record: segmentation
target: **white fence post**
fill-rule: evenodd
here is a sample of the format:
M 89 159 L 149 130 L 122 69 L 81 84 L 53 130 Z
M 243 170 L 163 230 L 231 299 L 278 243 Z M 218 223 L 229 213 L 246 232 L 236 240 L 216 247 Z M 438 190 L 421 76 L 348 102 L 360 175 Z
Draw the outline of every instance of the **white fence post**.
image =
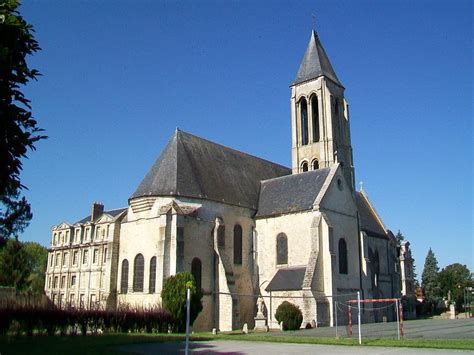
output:
M 190 288 L 187 288 L 186 308 L 186 339 L 185 350 L 185 354 L 188 355 L 189 351 L 189 337 L 190 317 L 190 302 L 191 292 Z
M 361 306 L 360 291 L 357 291 L 357 295 L 358 311 L 358 327 L 359 343 L 361 346 Z

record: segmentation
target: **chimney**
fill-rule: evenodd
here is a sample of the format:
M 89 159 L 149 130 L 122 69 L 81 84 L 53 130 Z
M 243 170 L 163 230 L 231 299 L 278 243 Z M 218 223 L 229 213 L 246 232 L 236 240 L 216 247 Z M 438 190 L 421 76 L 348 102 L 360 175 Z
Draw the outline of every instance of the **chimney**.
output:
M 93 221 L 103 214 L 104 210 L 104 206 L 102 203 L 94 202 L 92 206 L 91 219 L 91 221 Z

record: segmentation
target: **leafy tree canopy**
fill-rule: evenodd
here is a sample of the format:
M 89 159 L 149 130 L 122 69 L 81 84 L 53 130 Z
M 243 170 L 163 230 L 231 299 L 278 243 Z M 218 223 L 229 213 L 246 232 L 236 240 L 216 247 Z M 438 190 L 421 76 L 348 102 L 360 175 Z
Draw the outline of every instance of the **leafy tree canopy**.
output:
M 28 266 L 28 256 L 23 247 L 22 243 L 16 240 L 9 240 L 0 252 L 0 286 L 7 286 L 14 287 L 19 291 L 26 291 L 29 285 L 28 280 L 30 273 Z
M 186 325 L 186 298 L 187 288 L 191 289 L 190 325 L 192 325 L 200 312 L 202 311 L 202 291 L 196 288 L 196 283 L 192 274 L 188 272 L 183 272 L 170 277 L 165 282 L 161 294 L 163 307 L 171 313 L 171 314 L 177 322 L 178 326 L 177 332 L 184 332 Z
M 431 248 L 430 248 L 426 257 L 424 267 L 422 274 L 422 286 L 424 293 L 426 299 L 430 301 L 434 299 L 435 297 L 440 296 L 440 290 L 438 284 L 438 273 L 439 269 L 437 260 Z
M 405 238 L 399 229 L 397 233 L 395 236 L 398 242 L 399 243 L 400 243 L 405 240 Z
M 18 0 L 5 0 L 0 3 L 0 239 L 6 239 L 12 236 L 16 238 L 27 226 L 32 217 L 31 208 L 25 198 L 20 196 L 23 186 L 20 181 L 20 173 L 22 169 L 22 163 L 21 159 L 26 157 L 28 149 L 34 150 L 36 141 L 47 137 L 41 135 L 41 131 L 32 115 L 30 102 L 20 90 L 21 86 L 25 85 L 31 80 L 35 80 L 41 74 L 35 69 L 31 69 L 27 64 L 26 57 L 40 50 L 39 45 L 33 35 L 33 27 L 24 20 L 18 11 L 19 4 Z

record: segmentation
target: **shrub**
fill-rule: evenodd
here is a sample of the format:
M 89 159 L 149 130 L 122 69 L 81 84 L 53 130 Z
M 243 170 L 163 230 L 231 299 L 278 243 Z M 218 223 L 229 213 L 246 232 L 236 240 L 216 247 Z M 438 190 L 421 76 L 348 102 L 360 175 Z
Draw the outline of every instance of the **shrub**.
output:
M 200 312 L 202 311 L 202 291 L 197 289 L 193 275 L 188 272 L 183 272 L 170 277 L 165 282 L 161 294 L 163 306 L 166 310 L 170 312 L 176 323 L 175 330 L 179 332 L 184 332 L 186 325 L 186 292 L 187 288 L 191 288 L 191 296 L 190 325 L 192 325 Z
M 300 328 L 303 318 L 301 310 L 295 305 L 287 301 L 280 304 L 275 313 L 275 317 L 279 323 L 283 322 L 283 331 L 290 330 L 296 330 Z

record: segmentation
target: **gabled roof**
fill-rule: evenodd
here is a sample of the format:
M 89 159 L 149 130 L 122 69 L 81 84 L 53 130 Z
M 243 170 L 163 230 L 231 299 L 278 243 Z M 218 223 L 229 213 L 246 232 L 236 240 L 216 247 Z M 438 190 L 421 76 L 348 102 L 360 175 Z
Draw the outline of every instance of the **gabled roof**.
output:
M 322 45 L 316 32 L 313 30 L 304 56 L 295 79 L 291 85 L 294 85 L 317 78 L 317 77 L 324 76 L 328 78 L 338 85 L 343 86 L 338 79 L 336 74 Z
M 274 291 L 300 290 L 302 289 L 306 269 L 305 265 L 301 267 L 295 267 L 281 268 L 277 271 L 268 285 L 265 289 L 267 292 Z
M 119 208 L 121 209 L 117 209 L 106 211 L 104 211 L 103 214 L 99 215 L 96 219 L 97 220 L 103 216 L 105 214 L 109 215 L 114 218 L 116 217 L 126 210 L 128 209 L 126 208 Z M 86 217 L 77 222 L 74 223 L 74 225 L 79 224 L 83 224 L 87 222 L 90 222 L 91 217 L 90 215 Z
M 291 170 L 282 166 L 232 149 L 209 141 L 182 131 L 177 130 L 163 151 L 130 199 L 147 196 L 181 196 L 206 199 L 256 209 L 260 185 L 260 181 L 284 175 L 291 174 Z
M 377 213 L 371 204 L 364 192 L 356 192 L 356 201 L 358 209 L 360 222 L 360 229 L 364 231 L 368 234 L 374 234 L 378 236 L 387 237 L 386 229 Z
M 258 208 L 256 217 L 265 217 L 308 210 L 311 210 L 316 199 L 331 169 L 329 167 L 312 171 L 275 178 L 270 180 L 262 181 L 261 185 Z

